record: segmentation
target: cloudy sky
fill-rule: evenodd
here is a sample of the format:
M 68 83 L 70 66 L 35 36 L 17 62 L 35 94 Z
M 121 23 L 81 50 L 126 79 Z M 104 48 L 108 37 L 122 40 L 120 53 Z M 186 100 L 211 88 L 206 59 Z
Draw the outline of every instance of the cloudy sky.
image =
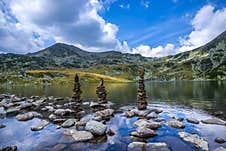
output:
M 153 57 L 159 57 L 174 54 L 181 52 L 190 50 L 205 44 L 221 33 L 226 30 L 226 0 L 98 0 L 7 0 L 0 0 L 0 53 L 5 53 L 9 52 L 18 53 L 23 53 L 34 52 L 52 45 L 57 42 L 61 42 L 74 45 L 88 51 L 108 51 L 112 50 L 129 53 L 139 53 L 144 56 Z

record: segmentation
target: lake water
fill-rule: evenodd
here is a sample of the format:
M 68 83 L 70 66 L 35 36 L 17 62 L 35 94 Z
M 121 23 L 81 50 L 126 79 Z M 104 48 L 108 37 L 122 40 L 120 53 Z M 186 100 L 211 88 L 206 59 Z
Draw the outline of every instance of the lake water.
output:
M 7 117 L 0 120 L 6 127 L 0 130 L 0 147 L 10 145 L 17 145 L 18 149 L 22 151 L 39 150 L 98 150 L 127 150 L 127 145 L 131 142 L 138 141 L 134 138 L 130 138 L 130 133 L 136 129 L 134 123 L 138 117 L 126 118 L 123 113 L 118 112 L 114 117 L 109 120 L 106 124 L 109 127 L 117 134 L 113 136 L 105 136 L 85 143 L 79 142 L 81 143 L 74 142 L 70 136 L 63 135 L 64 128 L 56 129 L 57 125 L 51 123 L 44 128 L 43 130 L 34 132 L 30 130 L 30 126 L 39 124 L 40 119 L 36 118 L 25 122 L 17 121 L 15 117 Z M 209 114 L 218 111 L 226 112 L 226 82 L 202 82 L 179 81 L 175 82 L 145 82 L 150 107 L 158 108 L 163 110 L 163 113 L 159 114 L 159 118 L 170 119 L 173 117 L 180 118 L 192 117 L 201 120 L 213 117 L 213 116 Z M 146 142 L 165 142 L 168 144 L 170 151 L 175 151 L 179 150 L 184 151 L 199 151 L 195 147 L 179 138 L 177 133 L 183 131 L 191 133 L 195 133 L 207 140 L 210 150 L 212 150 L 220 146 L 226 147 L 226 143 L 221 145 L 213 141 L 217 136 L 226 139 L 226 126 L 204 124 L 200 122 L 200 124 L 192 124 L 184 120 L 185 128 L 181 129 L 172 128 L 162 123 L 162 128 L 158 129 L 158 136 L 146 140 Z M 69 97 L 72 95 L 72 85 L 41 85 L 9 86 L 0 87 L 0 93 L 9 93 L 16 94 L 20 96 L 30 96 L 35 95 Z M 119 106 L 131 105 L 135 105 L 136 99 L 137 83 L 106 83 L 105 85 L 108 92 L 108 99 Z M 83 99 L 93 100 L 96 99 L 95 89 L 98 83 L 82 83 Z
M 213 113 L 217 111 L 223 111 L 226 115 L 226 81 L 189 81 L 178 81 L 174 82 L 145 82 L 146 90 L 148 97 L 149 103 L 163 103 L 174 105 L 174 104 L 188 107 L 193 108 L 201 109 L 210 113 Z M 29 85 L 15 86 L 7 85 L 9 86 L 0 87 L 0 93 L 9 93 L 16 94 L 20 96 L 30 96 L 34 95 L 47 96 L 53 96 L 68 97 L 72 96 L 72 85 Z M 105 83 L 106 88 L 108 92 L 108 99 L 113 102 L 119 105 L 124 105 L 135 104 L 136 100 L 137 83 Z M 99 83 L 82 83 L 81 86 L 82 92 L 83 90 L 82 97 L 85 99 L 96 99 L 96 87 Z

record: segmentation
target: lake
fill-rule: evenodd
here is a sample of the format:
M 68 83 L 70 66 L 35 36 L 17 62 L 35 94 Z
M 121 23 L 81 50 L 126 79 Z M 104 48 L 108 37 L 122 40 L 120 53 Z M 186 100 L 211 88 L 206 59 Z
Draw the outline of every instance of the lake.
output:
M 74 142 L 72 138 L 63 134 L 65 128 L 57 129 L 57 124 L 49 123 L 42 131 L 31 131 L 30 126 L 37 125 L 40 121 L 39 117 L 28 121 L 19 121 L 13 116 L 0 118 L 0 122 L 7 127 L 0 129 L 0 147 L 12 145 L 16 145 L 20 151 L 39 150 L 104 150 L 127 150 L 129 143 L 140 140 L 130 137 L 130 133 L 136 130 L 134 123 L 138 119 L 137 117 L 127 118 L 125 116 L 125 112 L 118 112 L 109 120 L 105 124 L 115 132 L 115 136 L 110 136 L 96 137 L 95 139 L 88 142 Z M 221 111 L 225 114 L 220 118 L 225 118 L 226 106 L 226 82 L 206 81 L 194 81 L 158 82 L 147 82 L 145 83 L 148 99 L 149 107 L 157 108 L 164 111 L 158 115 L 158 118 L 168 120 L 173 118 L 171 117 L 182 118 L 193 117 L 200 121 L 214 116 L 210 115 L 217 111 Z M 167 143 L 169 150 L 174 151 L 180 150 L 187 151 L 199 151 L 194 146 L 184 141 L 178 136 L 178 132 L 184 132 L 195 133 L 206 139 L 209 145 L 209 149 L 212 150 L 221 146 L 226 147 L 225 143 L 221 145 L 213 141 L 217 136 L 226 139 L 226 126 L 211 124 L 205 124 L 201 122 L 198 124 L 193 124 L 184 120 L 185 128 L 183 129 L 172 128 L 163 123 L 161 128 L 158 129 L 158 136 L 148 139 L 144 142 L 163 142 Z M 0 88 L 0 93 L 8 93 L 15 94 L 22 97 L 24 96 L 28 97 L 36 95 L 38 96 L 71 97 L 73 85 L 23 85 L 17 86 L 5 85 Z M 108 92 L 108 99 L 119 107 L 130 106 L 136 106 L 137 83 L 104 83 Z M 96 94 L 95 90 L 98 83 L 81 83 L 82 95 L 83 101 L 92 100 L 96 101 Z M 4 108 L 0 107 L 0 113 L 4 112 Z M 88 115 L 83 118 L 87 118 L 90 116 Z

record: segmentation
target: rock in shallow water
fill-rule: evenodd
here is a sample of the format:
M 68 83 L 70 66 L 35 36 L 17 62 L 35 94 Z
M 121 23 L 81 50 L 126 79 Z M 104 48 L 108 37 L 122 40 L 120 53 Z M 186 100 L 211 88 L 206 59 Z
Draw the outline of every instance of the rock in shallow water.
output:
M 38 131 L 43 129 L 43 128 L 49 124 L 49 122 L 45 120 L 44 120 L 40 121 L 40 123 L 38 125 L 34 126 L 31 127 L 31 130 L 34 131 Z
M 42 115 L 36 112 L 28 112 L 26 113 L 17 115 L 16 118 L 18 121 L 25 121 L 33 119 L 35 117 L 42 117 Z
M 184 123 L 175 119 L 174 119 L 167 121 L 166 124 L 174 128 L 184 128 L 185 127 Z
M 64 133 L 65 135 L 69 135 L 73 137 L 74 141 L 87 141 L 91 139 L 93 139 L 93 137 L 92 133 L 91 133 L 87 131 L 78 131 L 74 129 L 69 129 L 71 130 L 65 130 Z
M 226 122 L 220 119 L 215 118 L 211 118 L 211 119 L 202 120 L 202 123 L 207 124 L 211 124 L 222 125 L 226 125 Z
M 144 126 L 141 126 L 137 128 L 136 131 L 132 132 L 131 135 L 137 137 L 146 138 L 153 137 L 157 135 L 157 132 L 154 131 Z
M 131 151 L 142 151 L 146 150 L 155 151 L 170 151 L 166 143 L 162 142 L 151 143 L 137 142 L 133 142 L 128 145 L 128 150 Z
M 68 128 L 74 125 L 77 120 L 75 119 L 69 119 L 65 121 L 61 126 L 65 128 Z
M 54 114 L 59 116 L 63 116 L 67 114 L 73 113 L 74 112 L 70 109 L 58 109 L 56 110 L 55 110 Z
M 114 110 L 112 109 L 106 109 L 104 110 L 98 111 L 95 113 L 97 116 L 101 116 L 103 119 L 107 119 L 112 116 L 113 116 Z
M 87 122 L 85 128 L 86 130 L 91 132 L 92 133 L 96 135 L 101 135 L 105 134 L 107 126 L 106 128 L 106 125 L 103 124 L 99 122 L 92 120 L 91 120 Z
M 187 118 L 186 120 L 191 123 L 195 124 L 199 124 L 199 121 L 197 119 L 193 118 Z
M 178 134 L 183 140 L 192 144 L 197 148 L 203 151 L 207 151 L 209 150 L 208 143 L 205 139 L 201 137 L 196 134 L 192 134 L 185 132 L 179 132 Z
M 220 144 L 225 143 L 226 141 L 222 138 L 221 137 L 217 137 L 216 139 L 215 137 L 215 142 L 216 142 Z
M 134 124 L 137 126 L 141 127 L 142 126 L 152 129 L 157 129 L 163 126 L 160 125 L 162 124 L 157 123 L 153 123 L 145 119 L 141 119 L 137 120 Z

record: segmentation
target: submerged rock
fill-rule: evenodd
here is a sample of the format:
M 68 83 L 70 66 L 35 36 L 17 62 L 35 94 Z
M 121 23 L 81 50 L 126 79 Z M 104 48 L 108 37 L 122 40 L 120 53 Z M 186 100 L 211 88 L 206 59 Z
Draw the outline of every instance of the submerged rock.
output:
M 226 151 L 226 148 L 221 146 L 222 147 L 219 147 L 213 150 L 214 151 Z
M 193 118 L 188 118 L 186 119 L 188 123 L 189 122 L 195 124 L 199 124 L 199 121 L 197 119 Z
M 153 137 L 157 135 L 157 132 L 154 131 L 144 126 L 141 126 L 137 128 L 136 131 L 132 132 L 131 134 L 132 136 L 144 138 Z
M 192 134 L 185 132 L 179 132 L 178 135 L 185 141 L 190 143 L 196 147 L 197 148 L 203 151 L 207 151 L 209 150 L 208 143 L 205 139 L 201 137 L 196 134 Z
M 107 126 L 106 128 L 106 125 L 103 124 L 99 122 L 92 120 L 91 120 L 87 122 L 85 128 L 86 130 L 91 132 L 92 133 L 96 135 L 101 135 L 105 134 Z
M 220 143 L 218 144 L 222 144 L 226 142 L 223 138 L 219 137 L 217 137 L 216 139 L 215 137 L 215 142 Z
M 17 151 L 17 146 L 6 146 L 8 147 L 4 147 L 0 148 L 0 151 Z
M 211 119 L 202 120 L 201 119 L 202 123 L 207 124 L 211 124 L 222 125 L 226 125 L 226 122 L 220 119 L 214 118 L 209 118 Z
M 49 122 L 45 120 L 44 120 L 40 121 L 40 123 L 38 125 L 34 126 L 31 127 L 31 130 L 34 131 L 38 131 L 43 129 L 43 128 L 49 124 Z
M 75 119 L 69 119 L 65 121 L 61 126 L 65 128 L 68 128 L 74 126 L 74 125 L 77 120 Z
M 185 127 L 184 123 L 175 119 L 173 119 L 166 122 L 167 125 L 172 127 L 175 128 L 184 128 Z
M 64 134 L 67 135 L 73 136 L 71 137 L 75 140 L 73 141 L 87 141 L 93 139 L 93 136 L 91 132 L 85 131 L 78 131 L 74 129 L 69 129 L 71 130 L 66 130 L 65 129 Z
M 33 119 L 35 117 L 42 117 L 42 115 L 36 112 L 29 112 L 22 114 L 18 114 L 16 117 L 17 120 L 20 121 L 25 121 Z

